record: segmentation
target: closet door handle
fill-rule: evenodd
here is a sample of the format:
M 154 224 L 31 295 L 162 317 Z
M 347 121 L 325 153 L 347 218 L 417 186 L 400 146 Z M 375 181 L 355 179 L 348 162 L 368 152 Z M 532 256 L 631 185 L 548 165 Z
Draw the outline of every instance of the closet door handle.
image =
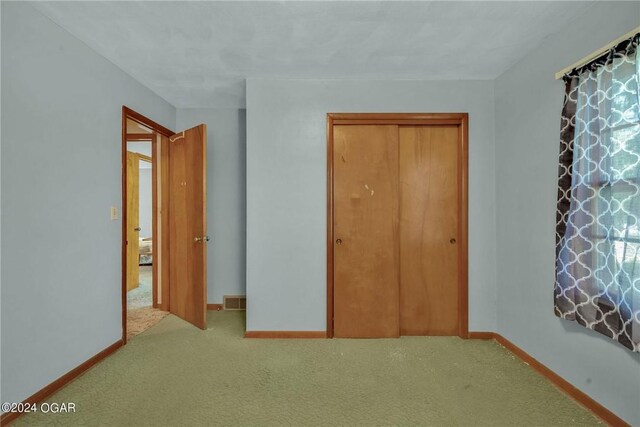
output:
M 449 242 L 451 243 L 449 244 L 454 244 L 456 243 L 456 239 L 455 238 L 451 238 Z
M 342 243 L 342 239 L 338 238 L 336 241 L 337 246 L 338 245 L 341 245 Z

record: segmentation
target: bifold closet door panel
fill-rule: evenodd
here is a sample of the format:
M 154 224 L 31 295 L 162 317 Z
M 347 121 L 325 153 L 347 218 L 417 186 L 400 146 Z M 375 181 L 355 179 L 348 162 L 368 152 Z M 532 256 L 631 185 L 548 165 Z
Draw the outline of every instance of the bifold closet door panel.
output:
M 399 194 L 398 153 L 398 125 L 338 125 L 333 127 L 334 218 L 334 336 L 358 338 L 377 337 L 399 337 L 399 254 L 398 215 Z
M 399 130 L 400 215 L 400 322 L 402 335 L 458 335 L 458 224 L 459 218 L 458 165 L 459 128 L 455 126 L 402 126 Z

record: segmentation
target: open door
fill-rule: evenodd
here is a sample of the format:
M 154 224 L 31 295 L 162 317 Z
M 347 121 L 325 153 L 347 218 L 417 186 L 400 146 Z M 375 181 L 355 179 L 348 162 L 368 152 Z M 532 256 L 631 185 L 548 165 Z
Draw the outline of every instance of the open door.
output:
M 139 286 L 139 233 L 140 229 L 139 224 L 139 158 L 137 153 L 127 151 L 126 163 L 127 183 L 127 189 L 126 246 L 126 270 L 127 274 L 126 281 L 126 286 L 127 292 Z
M 206 329 L 206 292 L 207 288 L 206 271 L 206 244 L 208 240 L 206 224 L 206 125 L 201 125 L 173 135 L 169 139 L 169 226 L 169 242 L 170 298 L 169 311 L 174 314 L 202 329 Z

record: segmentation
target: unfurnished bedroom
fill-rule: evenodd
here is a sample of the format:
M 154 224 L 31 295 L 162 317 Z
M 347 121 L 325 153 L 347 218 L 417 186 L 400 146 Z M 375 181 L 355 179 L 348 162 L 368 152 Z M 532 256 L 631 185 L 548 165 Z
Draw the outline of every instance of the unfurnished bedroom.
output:
M 129 426 L 602 426 L 640 426 L 640 1 L 577 0 L 567 1 L 1 1 L 0 6 L 0 255 L 0 425 Z

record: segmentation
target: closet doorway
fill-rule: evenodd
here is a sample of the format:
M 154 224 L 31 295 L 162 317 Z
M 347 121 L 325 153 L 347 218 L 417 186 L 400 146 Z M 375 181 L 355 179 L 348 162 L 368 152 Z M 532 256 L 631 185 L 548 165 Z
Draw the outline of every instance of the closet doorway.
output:
M 328 134 L 327 331 L 329 337 L 362 338 L 397 337 L 403 335 L 439 335 L 468 337 L 467 251 L 468 115 L 464 113 L 446 114 L 372 114 L 329 113 L 328 118 Z

